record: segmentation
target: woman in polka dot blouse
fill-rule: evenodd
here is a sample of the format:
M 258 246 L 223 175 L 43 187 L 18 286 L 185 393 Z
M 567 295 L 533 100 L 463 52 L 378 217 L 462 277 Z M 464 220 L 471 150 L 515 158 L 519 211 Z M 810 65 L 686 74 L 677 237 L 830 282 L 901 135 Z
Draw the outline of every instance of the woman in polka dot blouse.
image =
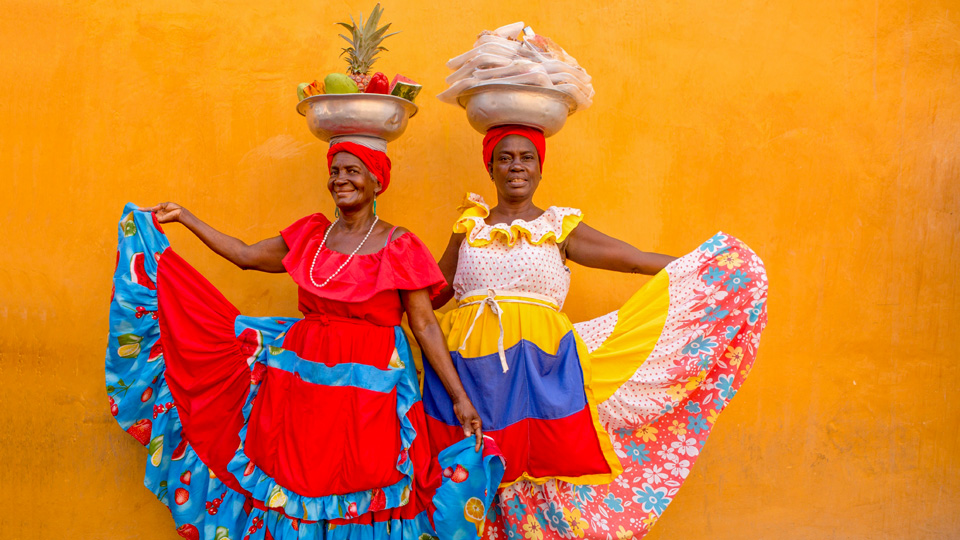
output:
M 484 139 L 483 158 L 497 191 L 497 204 L 492 208 L 477 194 L 468 194 L 440 265 L 449 285 L 434 302 L 435 309 L 454 297 L 458 307 L 446 313 L 441 322 L 451 355 L 468 394 L 481 416 L 486 444 L 496 444 L 505 456 L 506 471 L 493 507 L 486 510 L 485 538 L 570 538 L 642 537 L 661 515 L 686 478 L 718 416 L 736 392 L 752 366 L 766 318 L 767 279 L 761 259 L 742 242 L 721 232 L 682 258 L 644 252 L 585 225 L 579 209 L 559 207 L 538 208 L 531 201 L 540 181 L 545 153 L 544 135 L 533 127 L 503 126 L 491 129 Z M 571 283 L 566 259 L 592 268 L 655 275 L 617 311 L 574 326 L 560 311 Z M 424 363 L 423 400 L 433 449 L 441 450 L 464 436 L 438 376 Z

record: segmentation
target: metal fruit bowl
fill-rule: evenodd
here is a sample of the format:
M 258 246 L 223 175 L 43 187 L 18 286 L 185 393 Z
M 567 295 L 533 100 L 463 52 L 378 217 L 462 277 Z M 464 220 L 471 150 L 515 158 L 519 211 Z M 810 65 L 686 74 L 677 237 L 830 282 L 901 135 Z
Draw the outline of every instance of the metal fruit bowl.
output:
M 515 124 L 533 127 L 542 130 L 547 138 L 555 134 L 563 127 L 568 116 L 576 110 L 576 101 L 565 92 L 552 88 L 527 85 L 492 83 L 472 87 L 458 96 L 457 101 L 466 111 L 469 123 L 478 131 L 485 134 L 490 128 L 500 125 Z
M 307 97 L 297 105 L 297 111 L 306 117 L 309 129 L 315 136 L 324 141 L 329 141 L 332 137 L 344 135 L 363 135 L 381 138 L 389 142 L 398 138 L 406 130 L 408 119 L 417 114 L 418 108 L 414 103 L 396 96 L 380 94 L 326 94 Z

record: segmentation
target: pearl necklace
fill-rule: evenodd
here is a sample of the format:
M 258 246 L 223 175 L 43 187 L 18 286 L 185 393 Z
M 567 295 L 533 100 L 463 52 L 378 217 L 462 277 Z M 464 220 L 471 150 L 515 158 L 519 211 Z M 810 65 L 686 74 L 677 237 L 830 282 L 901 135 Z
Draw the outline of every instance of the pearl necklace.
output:
M 329 234 L 335 225 L 339 222 L 339 218 L 332 223 L 327 229 L 314 257 L 311 265 L 309 274 L 311 281 L 316 288 L 321 288 L 328 284 L 334 277 L 340 273 L 362 247 L 369 237 L 379 220 L 379 216 L 376 216 L 370 228 L 363 239 L 360 243 L 334 273 L 327 278 L 322 284 L 318 284 L 314 279 L 314 267 L 321 250 L 325 244 Z

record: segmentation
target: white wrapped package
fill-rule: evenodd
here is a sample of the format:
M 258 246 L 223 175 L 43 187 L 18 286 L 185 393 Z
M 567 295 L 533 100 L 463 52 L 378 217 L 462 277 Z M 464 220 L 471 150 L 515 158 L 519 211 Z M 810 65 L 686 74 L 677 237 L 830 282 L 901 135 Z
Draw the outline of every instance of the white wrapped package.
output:
M 593 96 L 593 87 L 588 83 L 584 83 L 575 77 L 567 73 L 562 72 L 558 73 L 548 74 L 553 85 L 558 88 L 562 85 L 573 86 L 582 94 L 590 98 Z
M 521 75 L 533 73 L 541 73 L 549 75 L 545 68 L 540 64 L 526 60 L 514 60 L 510 65 L 474 70 L 474 76 L 480 80 L 495 79 L 504 79 Z M 503 80 L 498 82 L 504 82 Z
M 553 85 L 550 80 L 550 76 L 543 71 L 530 71 L 524 73 L 506 77 L 480 80 L 476 85 L 489 84 L 513 84 L 528 85 L 546 87 L 552 87 Z
M 466 63 L 452 74 L 446 78 L 447 85 L 451 85 L 465 78 L 472 77 L 475 71 L 508 66 L 513 63 L 513 60 L 503 56 L 492 54 L 479 54 Z
M 437 96 L 442 101 L 456 105 L 458 96 L 473 87 L 485 84 L 520 84 L 554 88 L 568 94 L 576 101 L 578 110 L 591 105 L 594 92 L 590 77 L 567 52 L 547 37 L 537 35 L 521 21 L 501 27 L 493 31 L 482 31 L 471 50 L 448 61 L 447 66 L 454 71 L 446 80 L 450 87 Z
M 486 84 L 511 84 L 550 87 L 554 86 L 550 80 L 550 76 L 543 71 L 533 71 L 502 78 L 481 79 L 474 77 L 463 79 L 455 83 L 446 90 L 437 96 L 441 101 L 450 104 L 457 105 L 457 98 L 469 89 Z M 584 103 L 589 103 L 590 99 L 584 98 Z M 576 97 L 574 93 L 568 92 L 572 96 Z M 581 92 L 576 93 L 583 95 Z
M 576 78 L 576 79 L 585 84 L 589 84 L 592 80 L 592 77 L 581 68 L 572 66 L 564 62 L 553 60 L 548 60 L 541 63 L 548 74 L 565 73 Z
M 503 26 L 493 31 L 492 34 L 503 38 L 512 39 L 516 39 L 523 30 L 525 26 L 523 20 L 518 22 Z M 481 36 L 485 35 L 481 32 Z
M 495 41 L 490 41 L 477 45 L 471 50 L 447 62 L 447 67 L 453 70 L 457 70 L 477 56 L 484 54 L 488 54 L 501 56 L 508 60 L 516 58 L 521 47 L 520 42 L 512 42 L 502 38 L 494 37 Z
M 589 107 L 592 103 L 592 97 L 594 93 L 592 87 L 590 89 L 590 93 L 586 94 L 577 86 L 569 84 L 560 84 L 555 86 L 556 89 L 563 91 L 572 97 L 578 103 L 578 107 L 585 108 Z
M 481 81 L 472 76 L 456 82 L 443 92 L 437 95 L 437 98 L 441 101 L 448 104 L 457 105 L 457 98 L 465 91 L 478 85 Z

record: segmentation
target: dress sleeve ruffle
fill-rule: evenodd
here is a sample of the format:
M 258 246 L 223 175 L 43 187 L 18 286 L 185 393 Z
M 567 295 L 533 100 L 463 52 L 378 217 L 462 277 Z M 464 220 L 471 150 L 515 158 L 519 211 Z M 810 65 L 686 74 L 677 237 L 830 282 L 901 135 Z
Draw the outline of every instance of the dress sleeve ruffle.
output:
M 322 238 L 322 234 L 331 223 L 328 218 L 319 212 L 300 219 L 281 231 L 280 233 L 289 250 L 288 254 L 283 258 L 282 263 L 287 272 L 292 274 L 295 269 L 304 257 L 307 246 L 311 239 L 318 235 Z
M 410 232 L 406 233 L 392 241 L 387 245 L 378 278 L 378 291 L 387 289 L 412 290 L 429 289 L 431 299 L 437 296 L 446 285 L 446 281 L 434 257 L 424 243 L 414 234 Z
M 575 208 L 550 206 L 540 217 L 530 221 L 516 219 L 509 225 L 503 223 L 492 225 L 485 224 L 485 218 L 489 217 L 490 207 L 479 194 L 468 193 L 458 210 L 462 213 L 453 226 L 453 233 L 465 233 L 469 245 L 476 247 L 483 247 L 498 239 L 512 247 L 518 240 L 525 239 L 535 246 L 549 240 L 559 243 L 563 242 L 582 220 L 582 212 Z
M 300 287 L 311 294 L 331 300 L 353 303 L 366 301 L 382 291 L 428 289 L 431 299 L 439 294 L 446 284 L 445 280 L 433 256 L 421 240 L 412 233 L 408 232 L 390 241 L 380 252 L 364 255 L 357 255 L 337 274 L 337 269 L 347 260 L 348 256 L 325 248 L 317 259 L 314 271 L 314 279 L 322 284 L 328 276 L 335 275 L 325 286 L 317 288 L 310 278 L 311 265 L 322 238 L 322 233 L 330 222 L 319 213 L 295 223 L 281 233 L 290 248 L 290 253 L 284 258 L 283 263 L 289 274 Z

